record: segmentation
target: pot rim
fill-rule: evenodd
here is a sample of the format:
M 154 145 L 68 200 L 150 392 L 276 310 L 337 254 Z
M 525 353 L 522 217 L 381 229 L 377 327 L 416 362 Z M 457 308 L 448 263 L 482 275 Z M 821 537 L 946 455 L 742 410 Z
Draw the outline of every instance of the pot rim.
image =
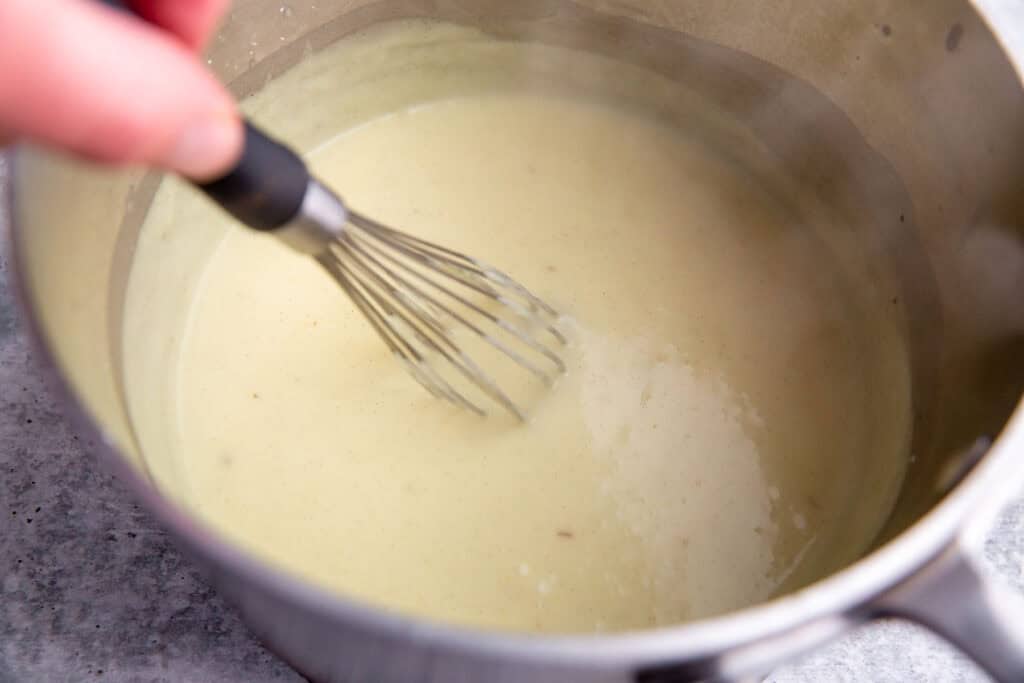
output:
M 379 635 L 484 655 L 550 662 L 600 669 L 627 664 L 640 667 L 714 658 L 768 638 L 781 636 L 806 626 L 839 619 L 852 624 L 871 618 L 871 603 L 936 558 L 967 530 L 972 531 L 996 514 L 1024 479 L 1024 399 L 1018 404 L 978 465 L 924 516 L 894 538 L 852 564 L 801 589 L 737 611 L 676 626 L 616 634 L 590 635 L 533 635 L 473 629 L 405 615 L 319 587 L 270 564 L 226 538 L 159 491 L 109 437 L 63 373 L 35 308 L 19 237 L 24 228 L 18 219 L 19 161 L 27 149 L 17 146 L 8 157 L 7 197 L 0 208 L 8 217 L 7 243 L 11 270 L 9 285 L 36 363 L 68 419 L 85 442 L 186 550 L 227 574 L 236 574 L 277 598 L 334 623 L 356 624 Z M 970 1 L 1019 75 L 1021 60 L 979 6 L 983 0 Z M 820 637 L 801 643 L 800 650 L 831 638 L 836 631 L 822 627 Z

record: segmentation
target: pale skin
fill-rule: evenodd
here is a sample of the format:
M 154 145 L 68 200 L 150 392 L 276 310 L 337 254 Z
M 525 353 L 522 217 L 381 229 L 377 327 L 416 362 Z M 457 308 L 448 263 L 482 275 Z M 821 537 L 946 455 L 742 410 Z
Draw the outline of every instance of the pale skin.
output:
M 199 181 L 214 179 L 230 168 L 241 152 L 242 130 L 235 102 L 197 56 L 216 27 L 230 0 L 130 0 L 133 10 L 146 18 L 145 22 L 91 0 L 0 0 L 0 144 L 28 141 L 62 149 L 97 161 L 151 165 L 172 170 Z

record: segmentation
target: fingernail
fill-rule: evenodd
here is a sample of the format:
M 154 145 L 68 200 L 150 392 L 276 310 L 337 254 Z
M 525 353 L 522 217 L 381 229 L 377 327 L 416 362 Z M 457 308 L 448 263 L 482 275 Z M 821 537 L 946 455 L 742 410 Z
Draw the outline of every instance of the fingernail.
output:
M 241 125 L 237 115 L 231 112 L 218 112 L 200 117 L 186 125 L 177 139 L 170 149 L 164 161 L 168 167 L 189 178 L 199 181 L 208 181 L 219 177 L 228 171 L 239 155 L 242 142 L 242 134 Z

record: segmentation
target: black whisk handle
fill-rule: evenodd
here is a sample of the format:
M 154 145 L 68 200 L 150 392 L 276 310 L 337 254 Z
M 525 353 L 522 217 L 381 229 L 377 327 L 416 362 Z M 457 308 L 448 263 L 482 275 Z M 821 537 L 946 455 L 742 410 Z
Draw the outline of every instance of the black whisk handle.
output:
M 250 227 L 261 230 L 272 230 L 288 223 L 298 214 L 311 178 L 305 164 L 294 151 L 263 133 L 250 122 L 246 121 L 244 149 L 235 167 L 219 179 L 195 185 L 236 218 Z

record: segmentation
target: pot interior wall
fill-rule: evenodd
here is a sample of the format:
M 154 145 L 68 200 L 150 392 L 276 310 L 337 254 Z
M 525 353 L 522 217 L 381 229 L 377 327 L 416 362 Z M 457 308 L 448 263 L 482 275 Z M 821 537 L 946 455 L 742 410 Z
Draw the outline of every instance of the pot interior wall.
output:
M 748 121 L 797 182 L 816 187 L 821 210 L 839 213 L 856 230 L 836 238 L 836 248 L 859 251 L 878 288 L 874 295 L 891 300 L 891 315 L 906 331 L 911 360 L 914 418 L 911 468 L 890 523 L 879 540 L 893 536 L 927 511 L 949 486 L 951 466 L 981 436 L 995 437 L 1024 390 L 1024 200 L 1014 184 L 1024 159 L 1024 102 L 1019 83 L 993 38 L 967 3 L 949 0 L 914 5 L 886 0 L 832 3 L 826 11 L 812 2 L 784 1 L 767 8 L 752 2 L 699 0 L 684 3 L 424 0 L 293 3 L 242 0 L 209 50 L 211 63 L 239 96 L 249 95 L 307 55 L 358 29 L 392 18 L 430 16 L 477 26 L 500 36 L 586 49 L 638 64 L 686 84 Z M 138 455 L 124 405 L 120 376 L 123 296 L 137 231 L 160 178 L 133 173 L 105 173 L 37 151 L 24 150 L 17 161 L 15 229 L 30 299 L 61 365 L 83 401 L 139 468 L 148 466 Z M 306 150 L 320 141 L 313 129 L 281 132 Z M 166 294 L 188 290 L 182 274 L 166 273 Z M 171 338 L 151 356 L 156 367 L 174 346 Z

